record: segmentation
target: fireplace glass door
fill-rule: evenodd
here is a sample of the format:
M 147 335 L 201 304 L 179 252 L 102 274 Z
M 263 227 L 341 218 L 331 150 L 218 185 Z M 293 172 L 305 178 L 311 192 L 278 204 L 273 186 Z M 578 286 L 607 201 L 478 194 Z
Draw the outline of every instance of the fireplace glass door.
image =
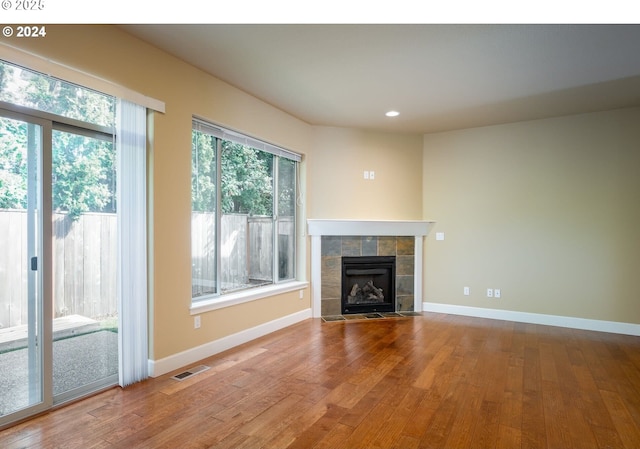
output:
M 361 256 L 359 257 L 342 257 L 342 314 L 385 312 L 395 312 L 395 256 Z

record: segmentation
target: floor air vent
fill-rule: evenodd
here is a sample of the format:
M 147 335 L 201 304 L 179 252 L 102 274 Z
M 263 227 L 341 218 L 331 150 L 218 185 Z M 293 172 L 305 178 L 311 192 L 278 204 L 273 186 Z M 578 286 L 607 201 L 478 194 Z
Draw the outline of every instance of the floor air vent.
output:
M 190 377 L 198 373 L 205 371 L 209 369 L 209 367 L 204 365 L 199 365 L 176 375 L 171 377 L 171 378 L 176 380 L 181 381 Z

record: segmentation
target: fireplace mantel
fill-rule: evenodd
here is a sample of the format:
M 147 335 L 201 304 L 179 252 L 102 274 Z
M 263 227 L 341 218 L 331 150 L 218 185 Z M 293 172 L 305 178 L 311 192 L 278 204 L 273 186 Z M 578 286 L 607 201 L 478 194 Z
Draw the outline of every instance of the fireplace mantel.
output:
M 435 222 L 431 221 L 402 221 L 380 220 L 351 220 L 329 219 L 307 219 L 308 233 L 311 237 L 312 312 L 314 317 L 321 317 L 321 237 L 326 236 L 411 236 L 415 238 L 414 272 L 414 311 L 420 312 L 422 308 L 423 239 L 428 235 Z
M 431 228 L 436 223 L 433 221 L 408 221 L 374 220 L 350 220 L 328 219 L 307 219 L 309 235 L 326 236 L 418 236 L 422 237 L 427 236 Z

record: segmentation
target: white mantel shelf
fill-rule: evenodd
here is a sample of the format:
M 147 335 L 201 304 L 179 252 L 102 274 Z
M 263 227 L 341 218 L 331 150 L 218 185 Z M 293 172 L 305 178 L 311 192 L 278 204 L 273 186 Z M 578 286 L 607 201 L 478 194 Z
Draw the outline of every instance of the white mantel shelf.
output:
M 326 219 L 307 219 L 308 233 L 311 237 L 311 267 L 312 289 L 312 313 L 314 317 L 321 317 L 321 236 L 411 236 L 415 238 L 414 257 L 414 311 L 418 312 L 422 311 L 422 283 L 423 261 L 423 238 L 427 236 L 435 222 L 431 221 L 352 220 Z
M 350 220 L 328 219 L 307 219 L 308 234 L 312 236 L 419 236 L 426 237 L 435 223 L 434 221 L 402 221 L 380 220 Z

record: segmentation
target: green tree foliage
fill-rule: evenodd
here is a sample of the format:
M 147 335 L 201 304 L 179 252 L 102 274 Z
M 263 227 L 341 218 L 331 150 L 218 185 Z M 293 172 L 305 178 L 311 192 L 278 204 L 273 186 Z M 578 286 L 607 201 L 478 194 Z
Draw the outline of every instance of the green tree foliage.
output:
M 223 213 L 235 213 L 265 216 L 273 216 L 273 156 L 269 153 L 228 141 L 222 140 L 221 160 L 222 170 L 221 176 L 222 204 Z
M 15 100 L 16 96 L 15 89 L 10 88 L 10 82 L 15 72 L 14 68 L 11 66 L 0 62 L 0 100 L 11 103 Z
M 256 149 L 226 140 L 221 140 L 221 203 L 222 212 L 226 214 L 244 214 L 262 216 L 273 216 L 273 155 Z M 216 146 L 219 139 L 197 131 L 192 132 L 192 210 L 200 212 L 214 212 L 216 199 Z
M 26 125 L 21 125 L 16 121 L 0 118 L 0 209 L 26 208 L 26 152 L 19 150 L 26 147 Z M 0 64 L 0 90 L 1 94 L 0 98 L 4 101 L 10 101 L 14 98 L 9 91 L 8 86 L 9 79 L 13 72 L 10 66 Z
M 278 215 L 293 217 L 295 214 L 296 196 L 296 162 L 292 160 L 280 157 L 278 160 Z
M 108 127 L 113 127 L 115 116 L 115 102 L 112 97 L 66 82 L 28 71 L 21 71 L 21 75 L 24 85 L 20 103 L 31 108 L 82 121 Z
M 83 212 L 115 212 L 115 154 L 113 141 L 88 137 L 70 132 L 54 131 L 52 136 L 53 206 L 56 211 L 68 212 L 74 220 Z M 0 63 L 0 100 L 78 120 L 112 128 L 115 120 L 115 99 L 65 82 L 5 64 Z M 26 208 L 26 131 L 22 122 L 2 118 L 0 122 L 0 208 Z
M 114 159 L 115 155 L 112 142 L 89 138 L 79 135 L 56 131 L 53 134 L 53 164 L 54 168 L 52 193 L 54 209 L 68 212 L 72 219 L 77 219 L 83 212 L 115 212 L 114 171 Z
M 192 133 L 192 210 L 199 212 L 214 212 L 216 199 L 216 138 L 200 132 L 194 131 Z
M 27 207 L 26 164 L 26 151 L 21 150 L 26 148 L 26 137 L 27 133 L 25 124 L 11 120 L 0 118 L 0 208 L 5 209 L 22 209 Z

